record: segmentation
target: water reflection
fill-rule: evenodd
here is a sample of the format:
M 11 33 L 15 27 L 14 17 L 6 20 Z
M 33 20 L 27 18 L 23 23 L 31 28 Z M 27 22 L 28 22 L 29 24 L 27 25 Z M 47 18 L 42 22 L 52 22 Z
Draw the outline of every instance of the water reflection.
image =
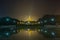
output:
M 43 36 L 39 33 L 37 32 L 41 30 L 34 29 L 36 30 L 26 29 L 19 29 L 21 30 L 10 28 L 2 28 L 4 29 L 0 29 L 0 40 L 34 40 L 41 39 Z
M 14 36 L 11 37 L 15 39 L 13 40 L 16 40 L 17 37 L 18 40 L 38 40 L 43 39 L 43 37 L 37 30 L 25 29 L 20 29 L 20 32 L 15 36 L 16 38 L 14 38 Z
M 52 35 L 55 35 L 54 32 L 51 33 L 51 31 L 46 28 L 41 28 L 41 29 L 30 29 L 30 28 L 27 28 L 27 29 L 14 29 L 14 28 L 3 28 L 3 29 L 0 29 L 0 40 L 2 40 L 2 39 L 5 40 L 6 39 L 6 40 L 45 40 L 46 39 L 46 40 L 50 40 L 51 38 L 48 38 L 46 36 L 56 37 L 55 36 L 52 36 Z M 51 34 L 53 34 L 51 35 Z M 1 39 L 1 38 L 3 38 Z M 7 39 L 6 38 L 7 38 Z
M 0 38 L 3 37 L 9 37 L 14 34 L 18 33 L 17 30 L 18 29 L 8 28 L 0 28 Z
M 37 30 L 32 30 L 29 29 L 25 30 L 20 30 L 20 34 L 21 32 L 24 36 L 24 33 L 26 35 L 27 33 L 27 36 L 33 36 L 37 34 L 38 33 Z

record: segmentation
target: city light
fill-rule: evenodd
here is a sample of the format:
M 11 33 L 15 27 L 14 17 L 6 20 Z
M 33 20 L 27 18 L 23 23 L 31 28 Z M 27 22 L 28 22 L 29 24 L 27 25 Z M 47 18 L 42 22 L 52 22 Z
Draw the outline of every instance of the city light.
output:
M 43 31 L 46 33 L 47 33 L 47 30 Z
M 55 36 L 55 32 L 51 32 L 51 35 Z
M 52 18 L 51 21 L 54 21 L 54 18 Z
M 30 31 L 30 29 L 26 29 L 29 31 Z
M 48 20 L 44 20 L 44 23 L 48 22 L 46 21 Z
M 6 32 L 5 35 L 8 36 L 11 34 L 8 32 Z
M 40 29 L 37 30 L 40 32 Z
M 40 22 L 37 23 L 40 24 Z
M 16 32 L 16 30 L 13 30 L 13 32 Z
M 15 22 L 17 21 L 13 20 L 14 23 L 17 23 Z
M 41 21 L 40 20 L 40 24 L 43 24 L 45 22 Z
M 6 21 L 9 21 L 11 19 L 7 18 Z
M 41 33 L 43 30 L 44 29 L 41 29 Z
M 13 28 L 10 28 L 10 30 L 13 30 Z

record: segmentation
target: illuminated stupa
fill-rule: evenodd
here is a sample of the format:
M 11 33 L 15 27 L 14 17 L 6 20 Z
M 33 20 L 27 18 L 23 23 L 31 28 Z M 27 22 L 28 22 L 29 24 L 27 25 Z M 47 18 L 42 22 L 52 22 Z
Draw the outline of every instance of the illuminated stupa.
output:
M 27 19 L 28 22 L 33 21 L 30 15 Z

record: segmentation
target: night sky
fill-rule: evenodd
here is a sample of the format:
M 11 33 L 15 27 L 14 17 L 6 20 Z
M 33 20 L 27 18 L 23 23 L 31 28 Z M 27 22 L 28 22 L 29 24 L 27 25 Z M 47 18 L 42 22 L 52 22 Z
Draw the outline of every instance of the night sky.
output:
M 30 16 L 35 20 L 36 20 L 44 15 L 48 14 L 53 15 L 60 15 L 60 1 L 58 0 L 0 0 L 0 17 L 10 16 L 11 17 L 16 18 L 20 20 L 24 20 L 29 16 Z

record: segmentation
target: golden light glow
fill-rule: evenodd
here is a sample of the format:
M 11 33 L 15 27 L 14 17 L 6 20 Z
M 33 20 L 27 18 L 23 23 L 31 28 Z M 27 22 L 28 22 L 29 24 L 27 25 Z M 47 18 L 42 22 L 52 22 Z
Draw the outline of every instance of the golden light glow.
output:
M 28 31 L 27 31 L 29 35 L 30 37 L 32 33 L 32 32 L 29 28 Z
M 37 34 L 34 34 L 38 32 L 33 30 L 28 29 L 27 32 L 29 36 L 31 36 L 35 35 Z
M 25 16 L 23 20 L 24 21 L 29 21 L 27 22 L 33 21 L 37 21 L 36 17 L 35 17 L 31 15 L 27 16 Z
M 27 21 L 33 21 L 33 20 L 30 15 L 27 19 Z
M 38 36 L 38 34 L 37 30 L 26 29 L 28 30 L 21 29 L 20 32 L 21 35 L 29 37 L 35 37 L 37 34 Z

